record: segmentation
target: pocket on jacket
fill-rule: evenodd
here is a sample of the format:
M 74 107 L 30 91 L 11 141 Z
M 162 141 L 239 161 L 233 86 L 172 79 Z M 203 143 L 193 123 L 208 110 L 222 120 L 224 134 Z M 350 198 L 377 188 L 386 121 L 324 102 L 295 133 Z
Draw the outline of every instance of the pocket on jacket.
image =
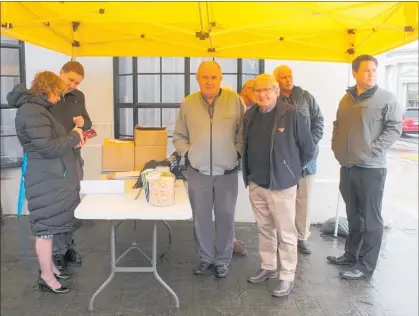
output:
M 353 145 L 354 148 L 353 153 L 358 156 L 358 159 L 362 162 L 371 162 L 373 159 L 373 153 L 371 144 L 372 142 L 368 139 L 362 141 L 358 139 L 356 144 Z M 353 162 L 357 163 L 357 160 Z
M 364 122 L 377 121 L 381 120 L 382 118 L 382 110 L 379 106 L 378 104 L 361 104 L 360 106 L 362 109 L 362 118 Z

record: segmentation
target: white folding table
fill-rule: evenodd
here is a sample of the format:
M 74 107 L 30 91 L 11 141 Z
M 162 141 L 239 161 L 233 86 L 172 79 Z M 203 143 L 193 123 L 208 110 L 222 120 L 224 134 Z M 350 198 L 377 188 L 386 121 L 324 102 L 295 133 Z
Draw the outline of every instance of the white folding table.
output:
M 179 309 L 179 300 L 175 292 L 162 280 L 157 271 L 157 221 L 163 221 L 170 230 L 170 226 L 164 221 L 169 220 L 188 220 L 192 218 L 192 212 L 187 192 L 183 181 L 177 179 L 175 190 L 175 204 L 169 207 L 156 207 L 148 203 L 144 196 L 144 192 L 136 199 L 137 190 L 129 191 L 123 194 L 86 194 L 82 201 L 75 211 L 75 217 L 80 219 L 89 220 L 110 220 L 111 272 L 108 278 L 97 290 L 93 295 L 89 303 L 89 310 L 92 311 L 95 298 L 113 279 L 115 272 L 128 273 L 136 272 L 143 273 L 153 273 L 158 282 L 172 295 L 175 301 L 175 307 Z M 115 242 L 116 244 L 116 230 L 120 223 L 126 220 L 142 220 L 153 221 L 152 240 L 152 258 L 148 257 L 135 242 L 120 256 L 116 260 Z M 116 265 L 126 256 L 126 254 L 134 249 L 139 250 L 151 263 L 151 267 L 121 267 Z

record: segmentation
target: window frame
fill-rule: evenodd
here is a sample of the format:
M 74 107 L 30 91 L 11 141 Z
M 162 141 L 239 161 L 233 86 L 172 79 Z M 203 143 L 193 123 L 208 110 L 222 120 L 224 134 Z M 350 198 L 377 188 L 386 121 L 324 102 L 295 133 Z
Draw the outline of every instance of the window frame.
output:
M 15 75 L 4 75 L 0 73 L 0 78 L 5 77 L 19 77 L 19 82 L 25 84 L 26 84 L 26 76 L 25 53 L 25 45 L 23 41 L 19 41 L 16 43 L 0 42 L 0 49 L 6 48 L 13 49 L 17 49 L 19 52 L 19 76 Z M 0 161 L 0 169 L 5 169 L 12 168 L 21 167 L 22 163 L 22 159 L 15 163 L 11 163 L 4 165 Z M 15 109 L 9 105 L 0 102 L 0 112 L 6 110 Z M 8 135 L 1 135 L 0 133 L 0 138 L 16 137 L 18 134 Z
M 418 96 L 419 92 L 416 93 L 416 96 L 412 97 L 414 98 L 409 98 L 409 91 L 416 91 L 414 90 L 409 90 L 409 86 L 419 87 L 418 86 L 419 83 L 415 82 L 410 82 L 406 84 L 406 108 L 411 108 L 415 109 L 419 108 L 419 101 Z M 410 106 L 409 101 L 413 101 L 414 106 Z
M 127 57 L 132 59 L 132 73 L 127 73 L 119 74 L 119 57 L 113 57 L 113 77 L 114 99 L 114 135 L 115 139 L 127 137 L 132 139 L 133 135 L 126 135 L 120 133 L 121 120 L 119 112 L 121 108 L 128 108 L 133 110 L 133 129 L 138 123 L 138 109 L 160 109 L 160 126 L 162 125 L 163 119 L 163 109 L 176 109 L 180 107 L 180 103 L 172 102 L 148 103 L 142 103 L 138 101 L 138 75 L 159 75 L 160 79 L 160 100 L 163 100 L 162 80 L 164 75 L 184 75 L 184 96 L 190 95 L 190 77 L 196 73 L 191 72 L 191 57 L 184 57 L 184 73 L 166 72 L 163 71 L 163 57 L 157 56 L 153 58 L 160 58 L 160 68 L 159 72 L 151 73 L 146 72 L 142 73 L 138 73 L 138 59 L 142 57 Z M 132 76 L 133 88 L 133 102 L 129 102 L 127 103 L 119 101 L 119 78 L 124 76 Z M 237 75 L 237 92 L 240 93 L 243 83 L 243 75 L 250 75 L 246 73 L 242 74 L 242 59 L 237 59 L 237 73 L 225 73 L 225 75 Z M 263 59 L 259 59 L 259 74 L 264 73 L 264 69 L 265 63 Z

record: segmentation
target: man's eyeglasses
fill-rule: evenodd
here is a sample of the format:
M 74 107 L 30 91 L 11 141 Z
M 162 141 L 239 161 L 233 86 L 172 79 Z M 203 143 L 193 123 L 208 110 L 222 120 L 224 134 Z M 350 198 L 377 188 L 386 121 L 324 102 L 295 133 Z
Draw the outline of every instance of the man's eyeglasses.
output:
M 259 89 L 261 88 L 255 89 L 253 89 L 254 93 L 259 93 L 257 94 L 266 93 L 273 91 L 273 87 L 269 87 L 271 88 L 267 88 Z

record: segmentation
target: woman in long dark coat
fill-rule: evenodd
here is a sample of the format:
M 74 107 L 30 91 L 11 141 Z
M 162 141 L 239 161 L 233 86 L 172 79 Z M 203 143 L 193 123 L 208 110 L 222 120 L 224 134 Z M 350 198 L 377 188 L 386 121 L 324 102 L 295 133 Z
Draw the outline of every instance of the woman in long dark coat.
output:
M 39 288 L 54 293 L 69 293 L 69 289 L 62 286 L 59 280 L 68 279 L 68 275 L 61 274 L 52 261 L 52 238 L 54 234 L 63 233 L 73 230 L 74 218 L 74 211 L 80 201 L 79 195 L 80 185 L 77 173 L 77 162 L 72 148 L 83 146 L 84 142 L 82 130 L 76 127 L 69 134 L 49 111 L 50 106 L 58 102 L 62 93 L 66 92 L 66 86 L 60 77 L 49 71 L 37 73 L 29 91 L 22 85 L 17 85 L 7 96 L 8 104 L 18 109 L 15 124 L 18 138 L 27 156 L 27 169 L 25 177 L 25 185 L 32 232 L 36 236 L 35 247 L 40 266 Z

